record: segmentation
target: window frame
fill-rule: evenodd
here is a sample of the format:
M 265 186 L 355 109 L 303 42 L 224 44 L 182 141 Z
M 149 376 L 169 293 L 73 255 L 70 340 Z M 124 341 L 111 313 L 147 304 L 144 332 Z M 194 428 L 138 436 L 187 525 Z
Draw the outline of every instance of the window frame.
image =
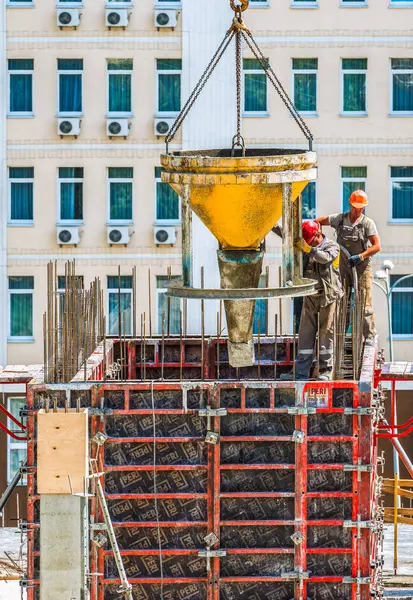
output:
M 343 59 L 348 57 L 340 57 L 340 98 L 341 102 L 340 111 L 340 116 L 347 117 L 363 117 L 368 116 L 368 68 L 364 69 L 343 69 Z M 346 74 L 365 74 L 366 104 L 365 111 L 345 111 L 344 106 L 344 92 L 345 88 L 344 83 L 344 79 Z
M 413 287 L 399 287 L 401 286 L 392 287 L 395 284 L 391 284 L 392 292 L 391 293 L 391 308 L 393 313 L 393 294 L 398 293 L 412 293 L 412 303 L 413 301 Z M 395 334 L 392 329 L 392 338 L 396 341 L 409 340 L 413 339 L 413 333 L 403 334 Z M 401 273 L 398 277 L 398 280 L 405 276 Z M 393 320 L 392 325 L 393 327 Z
M 389 170 L 389 216 L 388 223 L 392 225 L 410 225 L 413 223 L 413 219 L 398 219 L 393 217 L 393 182 L 402 182 L 413 183 L 413 177 L 407 177 L 403 178 L 399 177 L 391 177 L 391 168 L 396 165 L 390 165 Z M 400 165 L 403 166 L 409 166 L 407 165 Z
M 33 281 L 33 289 L 10 289 L 9 284 L 9 278 L 14 276 L 9 274 L 8 279 L 8 295 L 7 299 L 8 305 L 8 328 L 7 343 L 18 343 L 33 342 L 35 341 L 34 334 L 34 323 L 35 305 L 35 301 L 34 286 L 35 282 Z M 31 294 L 32 298 L 32 336 L 11 336 L 11 296 L 15 294 Z
M 318 193 L 318 191 L 317 180 L 311 180 L 313 181 L 309 181 L 305 189 L 311 184 L 314 184 L 315 194 L 315 212 L 317 216 Z M 315 218 L 311 217 L 304 217 L 302 214 L 302 222 L 312 220 Z M 302 193 L 301 196 L 303 193 L 302 191 Z
M 159 105 L 159 79 L 160 75 L 169 75 L 174 74 L 180 76 L 181 96 L 180 108 L 182 111 L 182 77 L 183 69 L 181 64 L 181 69 L 172 69 L 168 70 L 162 69 L 158 69 L 157 64 L 158 58 L 155 58 L 156 82 L 156 95 L 155 99 L 156 105 L 155 114 L 155 118 L 176 118 L 180 114 L 180 110 L 176 112 L 168 111 L 163 112 L 158 109 Z
M 134 115 L 133 110 L 133 100 L 134 96 L 133 81 L 133 62 L 132 65 L 132 69 L 128 70 L 123 69 L 117 70 L 108 70 L 108 61 L 111 59 L 106 59 L 106 70 L 107 74 L 106 85 L 106 118 L 133 118 Z M 111 112 L 109 109 L 110 105 L 110 75 L 130 75 L 131 81 L 130 85 L 131 89 L 131 110 L 126 112 L 114 111 Z
M 250 0 L 249 7 L 250 8 L 270 8 L 270 1 L 272 0 L 265 0 L 261 1 L 255 0 Z
M 291 94 L 292 101 L 295 107 L 295 75 L 302 74 L 316 74 L 316 111 L 303 111 L 296 109 L 297 113 L 301 116 L 306 117 L 318 117 L 319 93 L 319 88 L 318 65 L 318 57 L 291 57 L 291 64 L 292 86 Z M 293 60 L 296 58 L 304 58 L 306 59 L 317 58 L 317 69 L 293 69 Z
M 360 1 L 354 0 L 347 0 L 349 1 L 344 0 L 340 0 L 340 8 L 368 8 L 368 0 L 358 0 Z
M 113 295 L 119 296 L 119 288 L 109 288 L 107 283 L 106 296 L 106 300 L 107 316 L 106 335 L 115 336 L 119 336 L 119 332 L 115 334 L 110 333 L 110 295 L 115 294 Z M 133 299 L 133 287 L 129 288 L 120 288 L 120 294 L 128 294 L 130 298 L 131 315 L 130 330 L 129 334 L 123 331 L 123 322 L 122 325 L 122 335 L 132 336 L 133 323 L 132 321 L 133 317 L 132 313 Z
M 156 276 L 155 282 L 156 296 L 156 315 L 155 324 L 157 335 L 162 334 L 162 322 L 160 319 L 159 305 L 160 307 L 159 299 L 160 295 L 164 295 L 167 291 L 167 288 L 163 287 L 164 288 L 159 288 L 157 284 L 158 282 L 158 278 L 166 276 L 161 274 Z M 183 314 L 183 298 L 174 298 L 175 300 L 179 300 L 180 308 L 180 312 L 181 310 Z M 171 275 L 171 281 L 173 281 L 180 278 L 182 276 L 176 275 Z M 179 332 L 176 334 L 170 333 L 171 337 L 180 335 Z M 167 321 L 167 314 L 166 316 L 166 323 Z
M 9 198 L 8 203 L 8 219 L 7 226 L 17 226 L 28 227 L 34 225 L 34 206 L 35 202 L 34 193 L 34 176 L 31 178 L 10 178 L 10 168 L 17 168 L 8 166 L 7 168 L 8 170 L 7 178 L 8 184 L 8 194 Z M 32 183 L 33 215 L 33 219 L 29 220 L 19 220 L 11 218 L 12 210 L 12 185 L 14 182 L 27 183 Z
M 57 167 L 57 189 L 56 198 L 57 202 L 56 209 L 56 217 L 57 215 L 56 224 L 58 226 L 79 226 L 84 225 L 84 168 L 83 171 L 83 178 L 60 178 L 59 171 L 61 167 Z M 82 210 L 83 218 L 78 220 L 74 219 L 60 219 L 61 211 L 61 182 L 72 183 L 82 183 Z
M 6 0 L 6 8 L 34 8 L 35 6 L 35 1 L 31 0 L 27 2 L 23 2 L 22 0 L 18 0 L 17 2 L 13 2 L 13 0 Z
M 391 56 L 389 64 L 390 73 L 389 82 L 390 91 L 389 89 L 390 105 L 389 116 L 396 117 L 409 117 L 413 116 L 413 108 L 409 111 L 397 111 L 393 110 L 394 93 L 394 89 L 393 78 L 395 74 L 409 74 L 413 77 L 413 67 L 410 69 L 392 69 L 392 62 L 393 58 Z
M 34 58 L 26 59 L 19 57 L 18 60 L 33 60 L 33 69 L 29 70 L 21 70 L 9 69 L 7 64 L 7 118 L 30 118 L 35 116 L 34 105 Z M 14 75 L 31 75 L 31 84 L 32 106 L 32 111 L 11 111 L 10 101 L 11 87 L 11 76 Z
M 83 117 L 84 115 L 84 79 L 83 75 L 84 71 L 84 63 L 81 70 L 60 70 L 57 67 L 57 115 L 59 118 L 66 117 L 70 118 Z M 78 75 L 81 74 L 81 97 L 82 111 L 78 112 L 60 111 L 60 75 Z
M 346 168 L 363 168 L 367 165 L 340 165 L 340 201 L 341 203 L 339 212 L 344 213 L 344 192 L 343 188 L 345 183 L 364 183 L 365 189 L 366 194 L 368 194 L 367 186 L 368 180 L 368 166 L 367 169 L 367 173 L 366 177 L 342 177 L 342 171 L 343 167 Z
M 394 0 L 389 0 L 388 8 L 413 8 L 413 0 L 403 0 L 398 2 Z
M 154 216 L 154 224 L 157 226 L 181 226 L 182 222 L 181 218 L 177 219 L 158 219 L 157 216 L 158 199 L 157 194 L 157 184 L 162 182 L 161 176 L 157 178 L 155 174 L 154 181 L 155 182 L 154 189 L 154 197 L 155 195 L 154 208 L 155 213 Z M 179 201 L 178 206 L 179 214 L 181 217 L 182 213 L 181 209 L 182 207 L 182 201 L 181 196 L 178 195 Z
M 7 468 L 6 475 L 8 484 L 10 483 L 14 475 L 11 474 L 11 450 L 25 450 L 27 455 L 27 441 L 13 439 L 9 436 L 7 436 Z M 11 400 L 17 400 L 25 402 L 25 395 L 12 395 L 7 397 L 7 408 L 8 412 L 12 414 L 11 405 Z M 14 431 L 17 426 L 13 422 L 8 416 L 7 419 L 7 426 L 9 429 Z M 27 486 L 27 476 L 22 476 L 18 484 L 19 487 L 23 487 Z
M 319 5 L 318 0 L 306 0 L 302 1 L 296 0 L 289 0 L 291 1 L 290 8 L 297 9 L 315 9 L 319 8 Z
M 135 193 L 134 186 L 134 179 L 135 171 L 133 166 L 127 168 L 132 168 L 133 172 L 132 178 L 109 178 L 109 168 L 118 168 L 116 167 L 107 167 L 106 171 L 107 199 L 107 218 L 106 225 L 111 227 L 133 225 L 134 221 L 134 197 Z M 132 206 L 131 204 L 132 212 L 131 219 L 121 219 L 111 220 L 110 216 L 111 210 L 111 197 L 110 199 L 111 184 L 112 182 L 121 183 L 131 183 L 132 187 Z
M 256 69 L 244 69 L 244 66 L 242 69 L 242 116 L 247 118 L 252 117 L 266 117 L 270 116 L 269 109 L 269 88 L 268 83 L 267 76 L 265 72 L 262 68 Z M 247 111 L 245 105 L 246 96 L 245 92 L 246 86 L 245 82 L 245 78 L 247 74 L 256 75 L 260 75 L 264 77 L 266 82 L 266 111 Z M 243 57 L 246 58 L 254 58 L 252 57 Z

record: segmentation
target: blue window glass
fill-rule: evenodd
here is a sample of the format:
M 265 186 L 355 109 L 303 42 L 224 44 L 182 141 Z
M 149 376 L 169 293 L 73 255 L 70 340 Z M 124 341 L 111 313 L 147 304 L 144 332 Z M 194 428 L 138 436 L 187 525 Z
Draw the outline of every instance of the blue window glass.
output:
M 108 168 L 110 202 L 109 213 L 109 221 L 132 221 L 133 215 L 133 168 L 130 167 Z
M 155 171 L 156 199 L 156 219 L 159 221 L 176 220 L 180 220 L 179 205 L 179 197 L 169 184 L 161 181 L 161 168 L 157 167 L 156 166 Z
M 367 171 L 367 167 L 341 167 L 342 189 L 342 212 L 349 212 L 350 210 L 349 198 L 353 192 L 359 189 L 365 191 L 366 189 Z
M 83 59 L 58 59 L 59 83 L 59 112 L 63 114 L 66 113 L 82 113 L 82 83 Z
M 413 112 L 413 58 L 400 58 L 396 59 L 391 59 L 392 79 L 392 111 L 397 113 L 400 112 Z
M 60 220 L 64 221 L 65 220 L 83 220 L 83 168 L 64 167 L 59 169 L 60 203 Z
M 33 335 L 33 299 L 34 277 L 30 276 L 10 276 L 9 280 L 9 338 L 31 338 Z
M 392 332 L 396 335 L 413 335 L 413 277 L 409 277 L 396 286 L 393 291 L 391 296 L 392 304 Z M 390 284 L 393 285 L 404 276 L 402 275 L 390 275 Z
M 180 333 L 181 305 L 179 298 L 170 298 L 169 307 L 169 315 L 168 312 L 168 301 L 165 293 L 168 282 L 168 277 L 164 276 L 157 276 L 157 330 L 160 335 L 162 332 L 162 323 L 164 323 L 164 333 L 166 334 L 169 329 L 170 335 L 171 334 L 175 335 Z M 170 281 L 176 281 L 180 278 L 175 276 L 170 278 Z M 169 328 L 168 327 L 168 317 L 169 319 Z
M 182 59 L 157 59 L 158 93 L 158 112 L 169 113 L 167 112 L 174 113 L 179 112 L 181 108 L 181 81 Z
M 313 181 L 308 183 L 306 187 L 302 193 L 302 219 L 316 219 L 316 183 L 317 182 Z
M 392 204 L 392 219 L 409 220 L 413 220 L 413 167 L 391 167 L 391 190 L 392 196 L 391 200 Z
M 133 59 L 110 59 L 107 63 L 109 83 L 108 81 L 109 104 L 108 108 L 111 113 L 132 113 L 132 76 L 131 72 L 133 68 Z
M 268 301 L 264 299 L 257 299 L 256 302 L 253 325 L 253 332 L 255 335 L 259 333 L 264 335 L 266 331 L 267 325 Z M 265 275 L 260 275 L 259 288 L 266 288 L 266 279 Z
M 244 112 L 263 113 L 267 113 L 267 77 L 260 64 L 257 59 L 243 59 L 244 79 Z
M 33 197 L 34 171 L 34 167 L 9 167 L 10 194 L 10 219 L 12 222 L 33 221 Z
M 315 113 L 317 110 L 317 79 L 318 59 L 304 58 L 300 58 L 296 59 L 292 59 L 294 87 L 294 102 L 296 109 L 300 112 L 304 112 Z
M 131 335 L 132 315 L 131 307 L 132 305 L 132 276 L 108 276 L 107 280 L 108 286 L 108 309 L 109 314 L 108 323 L 108 335 L 119 335 L 120 331 L 124 335 Z M 120 294 L 119 291 L 119 282 L 120 284 Z M 119 315 L 120 317 L 120 324 L 119 321 Z M 120 307 L 120 315 L 119 314 Z
M 8 59 L 9 81 L 9 113 L 18 114 L 25 114 L 33 112 L 33 75 L 34 61 L 31 59 Z

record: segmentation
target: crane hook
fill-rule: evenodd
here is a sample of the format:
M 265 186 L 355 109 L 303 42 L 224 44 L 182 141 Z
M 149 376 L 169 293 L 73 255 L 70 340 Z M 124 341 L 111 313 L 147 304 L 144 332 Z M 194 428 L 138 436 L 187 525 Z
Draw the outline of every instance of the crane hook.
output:
M 248 9 L 249 4 L 249 0 L 230 0 L 230 5 L 232 10 L 237 13 L 242 12 L 243 12 Z

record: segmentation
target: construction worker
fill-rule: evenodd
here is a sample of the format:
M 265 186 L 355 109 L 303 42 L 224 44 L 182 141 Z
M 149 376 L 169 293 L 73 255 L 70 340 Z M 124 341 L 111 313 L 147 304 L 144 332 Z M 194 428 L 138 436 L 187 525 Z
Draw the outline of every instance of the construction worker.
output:
M 297 245 L 304 254 L 303 267 L 304 277 L 317 280 L 316 295 L 306 296 L 304 299 L 299 328 L 298 341 L 298 349 L 295 367 L 295 379 L 305 380 L 310 378 L 311 370 L 315 356 L 315 347 L 317 332 L 319 336 L 319 380 L 331 380 L 333 373 L 333 352 L 334 318 L 336 307 L 336 302 L 342 295 L 342 290 L 338 268 L 340 251 L 337 243 L 326 238 L 322 233 L 319 223 L 312 221 L 305 221 L 302 226 L 302 238 Z M 277 226 L 272 230 L 279 235 L 283 233 L 281 228 Z M 291 374 L 284 374 L 283 379 L 291 379 Z
M 340 254 L 340 272 L 343 286 L 346 290 L 349 296 L 355 283 L 353 279 L 356 274 L 358 281 L 358 290 L 359 296 L 358 301 L 364 304 L 363 334 L 366 344 L 371 345 L 375 344 L 376 333 L 372 303 L 372 272 L 371 257 L 380 251 L 381 247 L 377 227 L 373 220 L 365 216 L 363 212 L 368 204 L 368 196 L 363 190 L 356 190 L 351 195 L 349 201 L 351 208 L 350 212 L 321 217 L 315 220 L 322 226 L 329 225 L 336 230 L 338 244 L 345 249 Z

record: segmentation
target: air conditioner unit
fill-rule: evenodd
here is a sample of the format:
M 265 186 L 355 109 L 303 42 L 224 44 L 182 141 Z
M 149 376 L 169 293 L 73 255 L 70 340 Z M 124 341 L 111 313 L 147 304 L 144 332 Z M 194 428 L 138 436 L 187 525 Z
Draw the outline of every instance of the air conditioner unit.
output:
M 129 243 L 131 235 L 130 235 L 128 227 L 107 227 L 107 241 L 109 245 L 126 245 Z
M 175 28 L 177 24 L 177 10 L 155 10 L 155 25 L 158 29 L 163 28 Z
M 115 27 L 122 27 L 124 28 L 128 26 L 129 20 L 129 16 L 128 9 L 124 8 L 120 8 L 115 10 L 111 9 L 106 9 L 106 26 L 110 28 Z
M 173 227 L 167 227 L 156 226 L 154 229 L 154 243 L 157 245 L 175 245 L 177 237 L 176 234 L 176 229 Z
M 66 245 L 77 245 L 80 239 L 79 228 L 77 227 L 57 227 L 57 242 L 59 246 Z
M 122 137 L 122 136 L 126 138 L 129 134 L 131 126 L 130 120 L 126 119 L 111 119 L 107 118 L 107 135 L 110 137 Z
M 167 136 L 171 129 L 176 119 L 174 118 L 155 118 L 154 125 L 154 131 L 156 136 Z
M 57 9 L 57 24 L 60 28 L 67 27 L 76 27 L 80 25 L 80 16 L 81 18 L 80 10 L 76 8 L 69 8 L 65 9 Z
M 66 136 L 73 136 L 77 137 L 80 133 L 81 127 L 81 118 L 71 118 L 59 117 L 58 120 L 58 133 L 61 137 Z

